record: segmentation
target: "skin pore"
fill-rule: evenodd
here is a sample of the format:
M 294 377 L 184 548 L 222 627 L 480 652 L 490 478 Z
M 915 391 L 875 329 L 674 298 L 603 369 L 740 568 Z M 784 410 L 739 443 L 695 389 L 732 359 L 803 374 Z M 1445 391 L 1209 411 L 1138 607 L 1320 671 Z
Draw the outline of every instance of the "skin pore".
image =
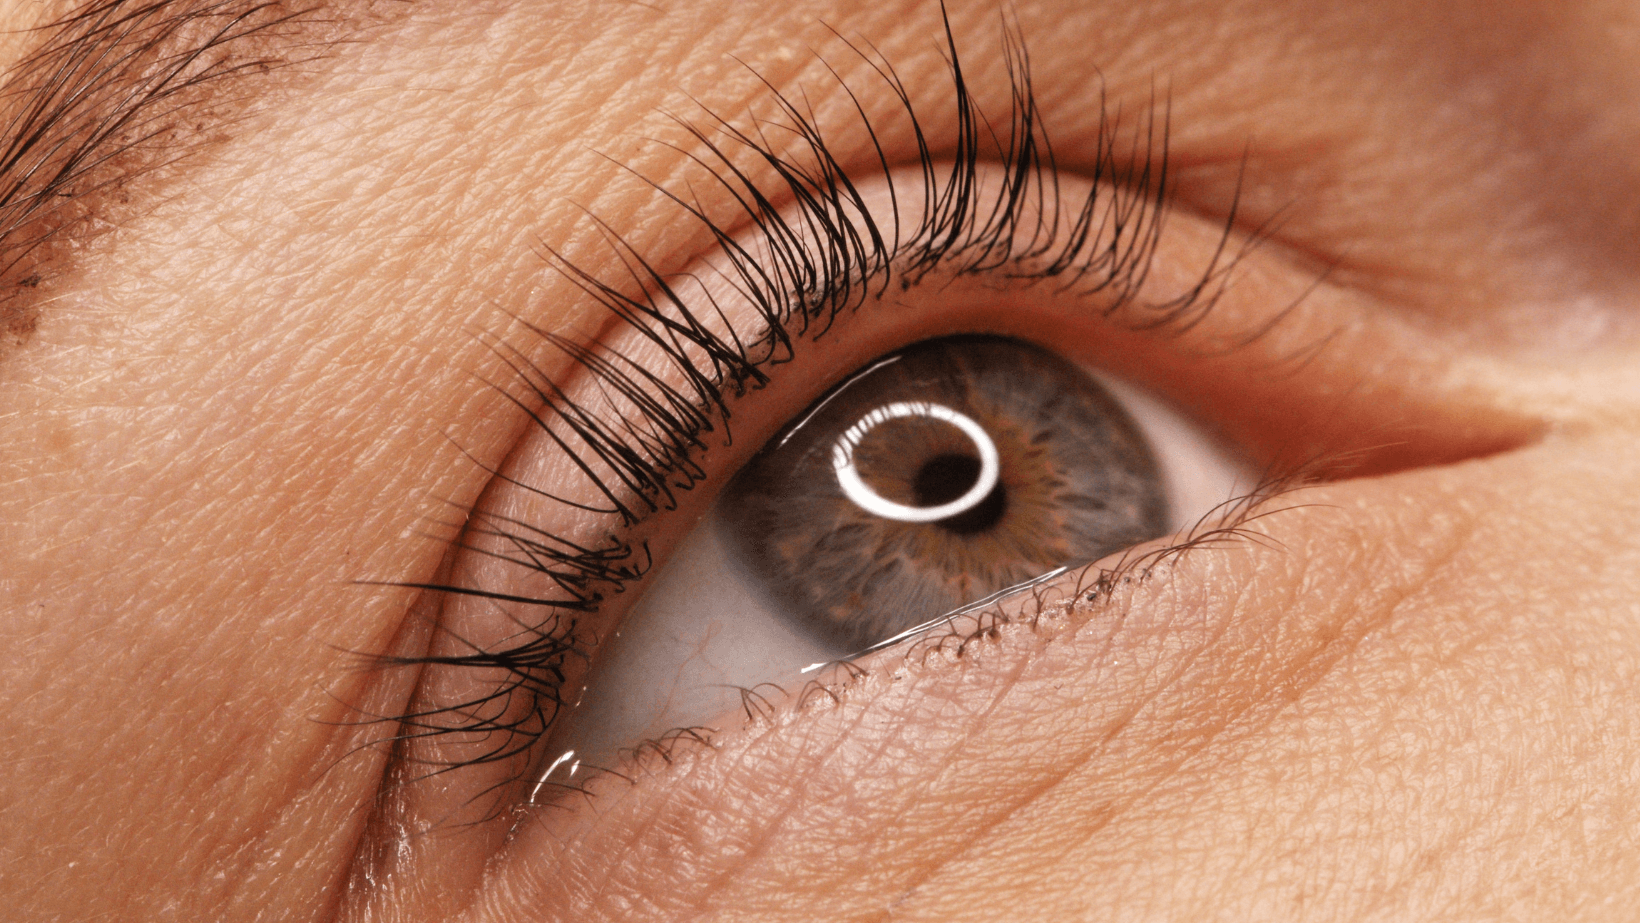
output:
M 173 166 L 135 175 L 100 233 L 54 253 L 32 331 L 0 359 L 0 701 L 0 897 L 11 919 L 576 920 L 1633 919 L 1640 908 L 1636 781 L 1640 750 L 1640 304 L 1640 10 L 1624 2 L 1047 0 L 1010 5 L 1062 170 L 1086 170 L 1104 111 L 1142 112 L 1166 97 L 1174 204 L 1151 284 L 1172 293 L 1199 277 L 1228 221 L 1237 243 L 1258 236 L 1212 314 L 1188 334 L 1160 340 L 1046 307 L 1000 318 L 969 294 L 909 294 L 911 321 L 855 324 L 736 412 L 764 436 L 859 362 L 922 337 L 973 329 L 1031 337 L 1161 394 L 1259 460 L 1359 457 L 1352 472 L 1282 497 L 1251 540 L 1200 551 L 1056 619 L 1005 625 L 957 655 L 879 652 L 829 706 L 784 702 L 770 719 L 548 808 L 439 824 L 486 787 L 480 773 L 406 782 L 406 752 L 360 714 L 401 715 L 432 672 L 360 669 L 357 652 L 426 653 L 442 602 L 401 586 L 441 579 L 467 509 L 508 502 L 485 469 L 533 463 L 530 420 L 490 383 L 510 380 L 497 341 L 565 380 L 571 365 L 524 327 L 595 336 L 599 309 L 546 263 L 544 245 L 599 276 L 622 269 L 588 211 L 672 273 L 708 257 L 715 242 L 639 179 L 687 180 L 689 137 L 667 113 L 769 114 L 770 86 L 813 107 L 839 162 L 868 175 L 877 161 L 848 92 L 871 114 L 890 165 L 914 163 L 915 142 L 884 82 L 830 30 L 891 61 L 937 146 L 955 131 L 939 5 L 926 2 L 531 2 L 352 6 L 286 42 L 333 42 L 280 73 L 233 84 L 208 108 L 214 131 Z M 986 113 L 1009 109 L 1001 8 L 952 2 L 949 21 L 969 86 Z M 11 30 L 40 24 L 39 6 L 4 4 Z M 10 35 L 0 51 L 20 61 L 34 45 Z

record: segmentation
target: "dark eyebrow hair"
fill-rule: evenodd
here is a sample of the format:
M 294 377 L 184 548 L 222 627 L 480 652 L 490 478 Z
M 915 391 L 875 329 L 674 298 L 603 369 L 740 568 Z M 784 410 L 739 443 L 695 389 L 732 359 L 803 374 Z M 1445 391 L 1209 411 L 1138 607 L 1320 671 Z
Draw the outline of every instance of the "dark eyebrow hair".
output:
M 66 13 L 35 30 L 40 40 L 10 71 L 0 95 L 0 357 L 30 337 L 47 294 L 41 290 L 71 248 L 113 226 L 113 212 L 131 201 L 131 180 L 163 172 L 208 144 L 225 137 L 253 100 L 273 87 L 245 84 L 323 57 L 363 22 L 384 19 L 382 5 L 360 0 L 74 0 Z M 388 3 L 386 7 L 407 8 L 409 3 Z

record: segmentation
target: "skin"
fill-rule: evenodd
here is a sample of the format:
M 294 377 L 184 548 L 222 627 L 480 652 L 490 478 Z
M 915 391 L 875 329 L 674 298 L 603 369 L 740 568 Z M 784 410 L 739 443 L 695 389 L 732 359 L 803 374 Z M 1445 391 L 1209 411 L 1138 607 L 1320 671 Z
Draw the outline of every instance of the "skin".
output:
M 1640 910 L 1640 715 L 1640 258 L 1640 10 L 1622 2 L 1021 2 L 1014 7 L 1061 163 L 1074 174 L 1098 128 L 1090 86 L 1135 110 L 1168 88 L 1178 200 L 1154 285 L 1175 291 L 1203 266 L 1242 181 L 1235 234 L 1269 231 L 1207 323 L 1176 341 L 1141 337 L 1044 309 L 1018 324 L 1171 399 L 1260 461 L 1359 452 L 1360 466 L 1279 500 L 1250 541 L 1194 553 L 1086 604 L 1001 628 L 969 646 L 883 652 L 832 699 L 782 702 L 773 717 L 549 809 L 426 830 L 472 796 L 474 781 L 444 777 L 379 798 L 394 755 L 359 712 L 397 713 L 418 693 L 416 671 L 358 671 L 355 651 L 426 651 L 428 598 L 352 582 L 435 579 L 467 508 L 506 503 L 480 465 L 530 465 L 527 418 L 484 381 L 508 375 L 489 342 L 513 344 L 554 376 L 565 364 L 521 329 L 595 330 L 596 312 L 542 262 L 539 241 L 598 273 L 618 268 L 582 212 L 586 206 L 671 270 L 705 257 L 712 245 L 617 164 L 666 180 L 684 158 L 643 138 L 684 139 L 663 114 L 699 101 L 732 116 L 766 105 L 767 91 L 731 54 L 829 117 L 849 105 L 809 49 L 821 49 L 874 113 L 892 103 L 823 25 L 873 41 L 913 89 L 931 135 L 951 130 L 935 5 L 913 2 L 701 3 L 426 4 L 300 71 L 281 92 L 250 101 L 222 141 L 140 188 L 134 215 L 72 257 L 30 339 L 0 363 L 0 597 L 7 654 L 0 672 L 0 898 L 12 919 L 573 920 L 1633 919 Z M 899 325 L 860 323 L 744 411 L 765 434 L 861 358 L 952 328 L 1003 327 L 961 292 Z M 996 8 L 953 3 L 952 24 L 970 81 L 987 111 L 1007 111 Z M 1308 290 L 1300 308 L 1246 350 L 1201 357 L 1267 324 Z M 843 161 L 869 169 L 865 138 L 844 126 L 832 140 Z M 884 138 L 892 163 L 913 162 L 904 126 Z M 1281 361 L 1322 341 L 1314 362 Z

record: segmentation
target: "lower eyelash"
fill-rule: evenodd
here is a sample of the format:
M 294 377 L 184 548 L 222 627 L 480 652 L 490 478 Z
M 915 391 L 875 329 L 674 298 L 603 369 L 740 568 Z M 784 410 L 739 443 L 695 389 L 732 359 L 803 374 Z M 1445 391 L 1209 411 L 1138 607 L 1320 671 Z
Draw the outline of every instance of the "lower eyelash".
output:
M 599 499 L 596 503 L 572 502 L 533 484 L 513 485 L 608 521 L 607 539 L 594 546 L 582 545 L 526 522 L 476 513 L 468 532 L 501 545 L 481 547 L 465 537 L 459 547 L 544 575 L 560 592 L 554 597 L 519 597 L 472 586 L 434 583 L 391 584 L 532 607 L 542 616 L 520 631 L 518 643 L 451 656 L 377 657 L 374 665 L 491 670 L 509 678 L 484 697 L 379 719 L 399 728 L 395 742 L 448 734 L 484 745 L 482 754 L 457 764 L 426 767 L 432 773 L 514 758 L 548 731 L 563 703 L 559 681 L 567 659 L 590 656 L 577 630 L 579 619 L 651 569 L 648 545 L 623 535 L 704 481 L 708 433 L 730 445 L 733 401 L 769 384 L 772 368 L 791 360 L 803 343 L 824 337 L 838 319 L 894 287 L 911 288 L 934 271 L 1053 285 L 1057 291 L 1099 297 L 1102 311 L 1137 329 L 1164 332 L 1191 326 L 1212 308 L 1240 254 L 1230 252 L 1231 216 L 1217 252 L 1191 288 L 1165 304 L 1138 302 L 1168 211 L 1167 117 L 1148 116 L 1128 134 L 1115 118 L 1102 119 L 1089 193 L 1073 216 L 1059 210 L 1060 174 L 1035 101 L 1025 43 L 1012 27 L 1003 30 L 1012 106 L 1001 132 L 983 116 L 966 80 L 948 22 L 944 39 L 957 123 L 952 165 L 941 168 L 907 90 L 889 63 L 840 38 L 893 92 L 916 140 L 918 189 L 895 188 L 894 175 L 872 119 L 845 83 L 894 198 L 921 193 L 926 206 L 916 226 L 880 225 L 810 114 L 765 80 L 783 130 L 797 140 L 798 155 L 777 154 L 766 119 L 750 132 L 705 109 L 705 127 L 677 118 L 700 151 L 679 150 L 708 174 L 718 194 L 733 202 L 750 233 L 736 233 L 708 216 L 704 204 L 638 176 L 707 231 L 724 257 L 726 278 L 756 312 L 757 330 L 736 329 L 709 298 L 704 311 L 681 290 L 689 281 L 662 272 L 610 226 L 592 217 L 625 268 L 625 279 L 605 280 L 546 247 L 546 260 L 658 354 L 663 369 L 538 328 L 527 329 L 564 354 L 592 382 L 591 399 L 573 397 L 515 347 L 493 344 L 527 394 L 508 396 L 575 466 Z M 989 159 L 1005 178 L 995 193 L 981 191 L 978 172 Z M 1233 534 L 1235 522 L 1187 541 L 1183 547 Z M 523 719 L 506 706 L 522 694 L 534 702 Z M 768 170 L 776 179 L 760 185 L 752 169 Z

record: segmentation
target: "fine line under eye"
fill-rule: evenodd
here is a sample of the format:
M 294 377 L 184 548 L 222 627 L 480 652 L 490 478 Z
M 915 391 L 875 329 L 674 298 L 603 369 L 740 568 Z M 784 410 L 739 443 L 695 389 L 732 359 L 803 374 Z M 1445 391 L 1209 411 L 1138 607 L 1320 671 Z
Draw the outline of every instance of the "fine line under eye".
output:
M 485 677 L 443 692 L 427 684 L 401 722 L 413 736 L 401 759 L 429 763 L 431 773 L 487 764 L 513 779 L 523 777 L 533 743 L 557 725 L 611 629 L 623 592 L 650 571 L 649 534 L 714 472 L 714 458 L 731 445 L 731 417 L 739 401 L 769 385 L 775 372 L 865 313 L 887 310 L 887 292 L 915 292 L 931 278 L 1005 284 L 1078 299 L 1111 322 L 1160 337 L 1198 321 L 1227 283 L 1229 225 L 1192 286 L 1158 300 L 1140 299 L 1159 243 L 1167 201 L 1166 120 L 1106 121 L 1081 195 L 1067 197 L 1032 92 L 1019 37 L 1007 34 L 1011 108 L 1005 123 L 988 122 L 971 93 L 949 30 L 945 49 L 954 96 L 954 161 L 940 162 L 908 91 L 889 68 L 849 45 L 894 99 L 920 145 L 910 173 L 894 168 L 880 142 L 882 122 L 856 110 L 876 148 L 875 166 L 844 163 L 800 104 L 770 87 L 770 98 L 797 145 L 773 147 L 768 120 L 752 132 L 708 111 L 706 128 L 684 123 L 699 152 L 687 156 L 708 175 L 687 197 L 657 184 L 652 188 L 710 234 L 720 254 L 708 272 L 678 276 L 599 222 L 616 258 L 617 274 L 587 270 L 545 244 L 549 263 L 617 322 L 597 346 L 529 325 L 529 333 L 566 356 L 578 374 L 547 373 L 522 349 L 503 341 L 496 348 L 517 376 L 508 393 L 533 422 L 533 437 L 549 457 L 534 468 L 558 472 L 550 483 L 504 470 L 491 472 L 502 486 L 535 504 L 529 516 L 479 509 L 458 544 L 468 562 L 449 581 L 413 585 L 446 597 L 430 654 L 384 661 Z M 724 222 L 697 195 L 736 204 L 741 214 Z M 891 207 L 872 204 L 863 179 L 877 176 Z

